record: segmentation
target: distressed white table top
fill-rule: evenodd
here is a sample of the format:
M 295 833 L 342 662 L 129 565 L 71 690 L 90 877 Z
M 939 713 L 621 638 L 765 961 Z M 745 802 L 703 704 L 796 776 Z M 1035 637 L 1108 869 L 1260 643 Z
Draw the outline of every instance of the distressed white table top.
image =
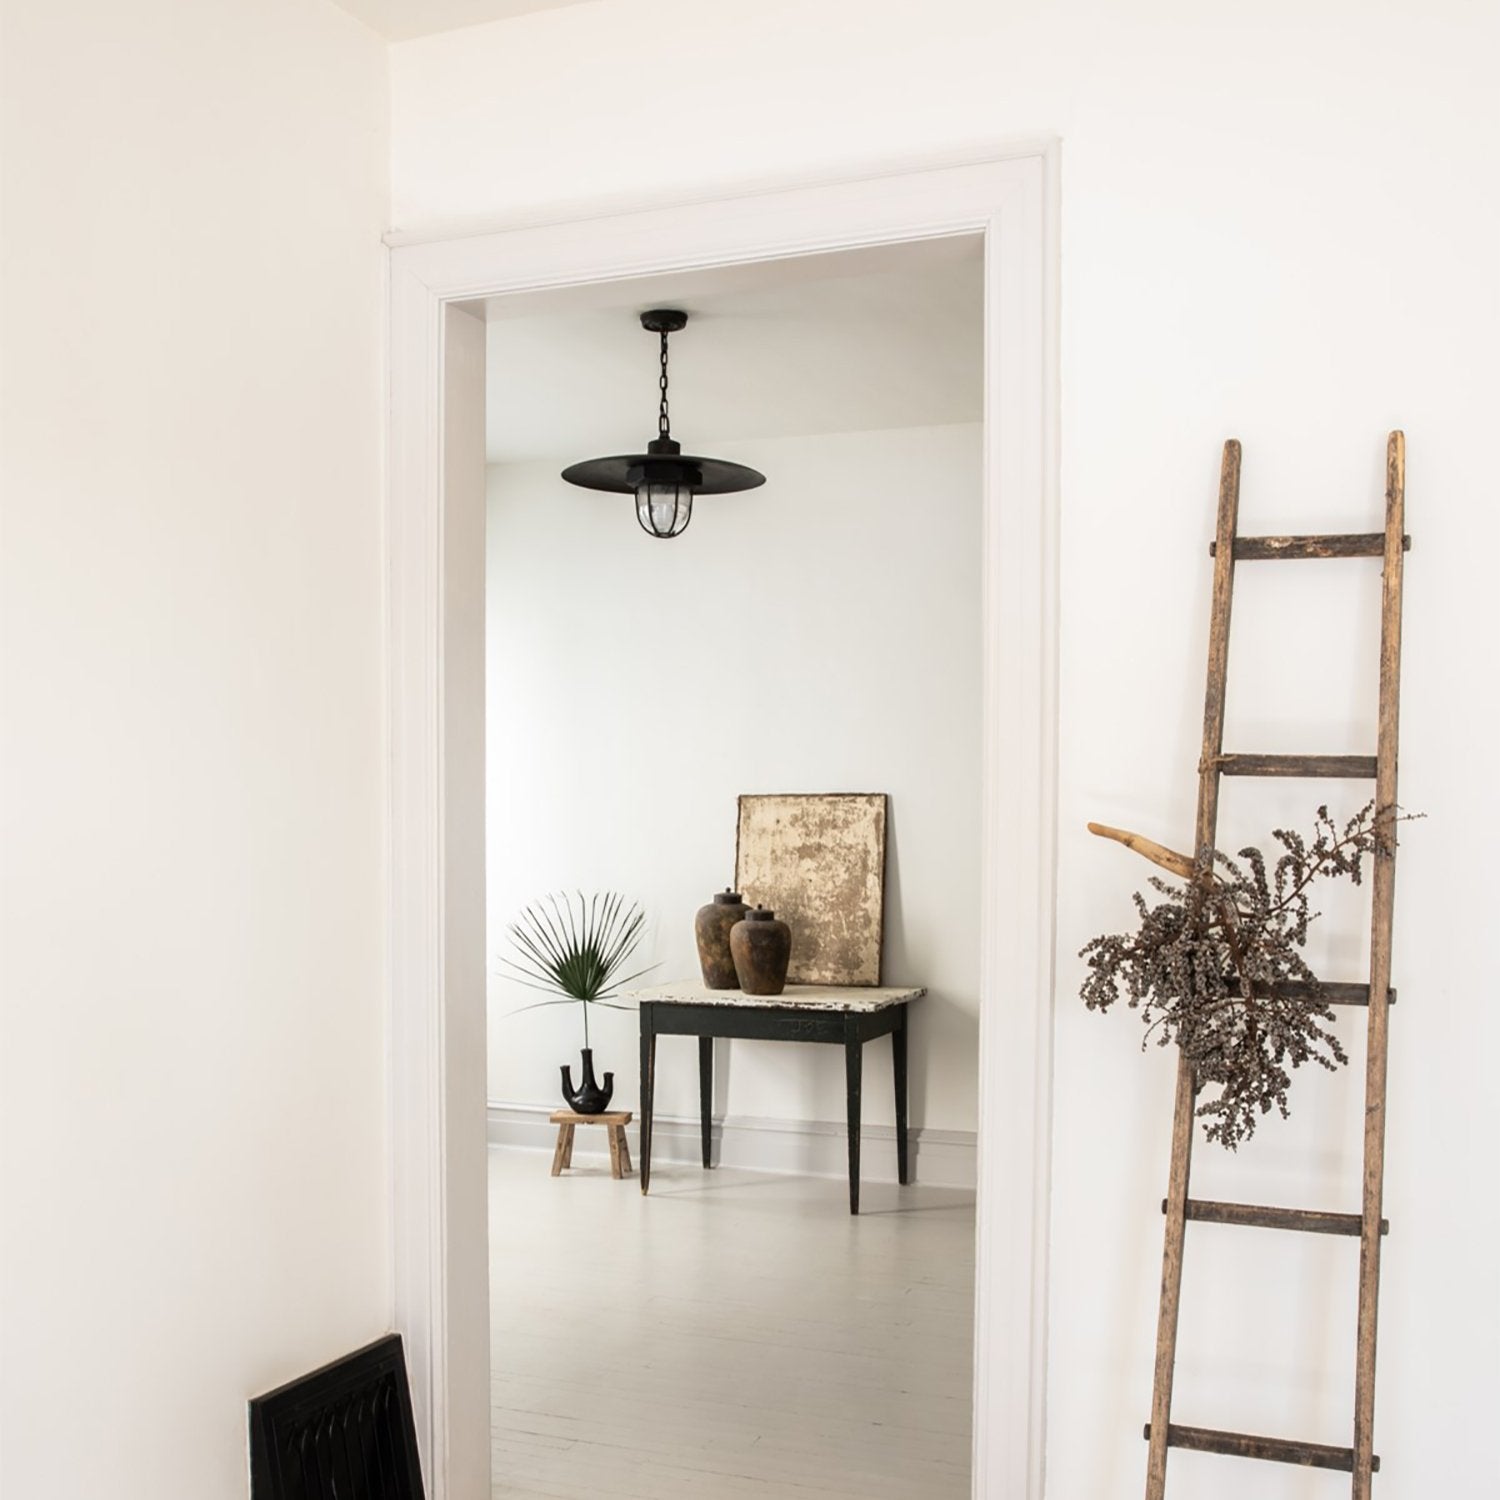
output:
M 926 993 L 925 987 L 887 987 L 788 985 L 782 994 L 774 996 L 749 995 L 740 990 L 711 989 L 694 979 L 623 992 L 619 998 L 635 1002 L 716 1005 L 750 1008 L 802 1008 L 811 1010 L 872 1012 L 921 997 Z

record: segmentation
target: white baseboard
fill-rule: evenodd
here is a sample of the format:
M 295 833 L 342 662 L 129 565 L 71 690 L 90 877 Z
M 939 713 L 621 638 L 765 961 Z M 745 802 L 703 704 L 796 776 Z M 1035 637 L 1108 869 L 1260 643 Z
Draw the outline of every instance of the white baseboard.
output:
M 841 1122 L 793 1121 L 754 1117 L 715 1118 L 712 1125 L 712 1153 L 716 1165 L 802 1175 L 841 1177 L 847 1176 L 846 1128 Z M 977 1181 L 975 1132 L 913 1128 L 908 1135 L 913 1180 L 935 1186 L 973 1189 Z M 488 1104 L 487 1135 L 489 1145 L 552 1151 L 558 1130 L 547 1117 L 558 1106 L 493 1102 Z M 698 1118 L 656 1115 L 653 1122 L 653 1160 L 686 1163 L 701 1162 L 700 1127 Z M 892 1125 L 866 1125 L 862 1127 L 861 1177 L 868 1182 L 896 1182 L 895 1133 Z M 579 1130 L 575 1142 L 575 1154 L 604 1156 L 607 1148 L 603 1131 Z M 638 1141 L 638 1120 L 629 1127 L 634 1152 Z

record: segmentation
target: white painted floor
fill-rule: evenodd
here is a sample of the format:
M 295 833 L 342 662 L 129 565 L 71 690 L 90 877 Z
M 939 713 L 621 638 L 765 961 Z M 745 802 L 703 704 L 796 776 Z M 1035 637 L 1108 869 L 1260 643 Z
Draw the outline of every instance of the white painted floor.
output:
M 637 1177 L 614 1182 L 604 1158 L 578 1157 L 574 1170 L 553 1180 L 547 1153 L 491 1148 L 492 1496 L 509 1500 L 964 1500 L 969 1496 L 974 1243 L 973 1193 L 957 1190 L 864 1183 L 860 1217 L 847 1213 L 847 1185 L 841 1181 L 654 1163 L 650 1198 L 642 1198 Z

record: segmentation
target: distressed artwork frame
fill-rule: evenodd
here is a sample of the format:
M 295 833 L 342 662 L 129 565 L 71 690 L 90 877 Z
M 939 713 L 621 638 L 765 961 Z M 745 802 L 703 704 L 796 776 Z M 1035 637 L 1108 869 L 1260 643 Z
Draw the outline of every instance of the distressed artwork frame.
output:
M 832 793 L 828 794 L 747 794 L 739 796 L 736 847 L 736 885 L 748 904 L 769 907 L 792 928 L 792 949 L 787 978 L 790 984 L 873 986 L 881 984 L 888 798 L 885 793 Z

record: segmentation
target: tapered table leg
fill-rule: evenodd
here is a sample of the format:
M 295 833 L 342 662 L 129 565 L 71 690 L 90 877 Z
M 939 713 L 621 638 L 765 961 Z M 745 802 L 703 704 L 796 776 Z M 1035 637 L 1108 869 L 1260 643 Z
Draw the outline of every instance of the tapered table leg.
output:
M 702 1160 L 703 1168 L 708 1169 L 712 1166 L 711 1153 L 712 1089 L 713 1069 L 713 1038 L 701 1035 L 698 1039 Z
M 904 1185 L 910 1183 L 908 1132 L 908 1053 L 907 1008 L 904 1004 L 899 1007 L 897 1024 L 892 1034 L 898 1181 Z
M 862 1103 L 862 1043 L 852 1032 L 845 1041 L 847 1104 L 850 1212 L 856 1216 L 859 1212 L 860 1168 L 860 1138 Z
M 640 1059 L 641 1073 L 640 1092 L 641 1114 L 640 1137 L 640 1181 L 643 1195 L 649 1191 L 654 1099 L 654 1077 L 656 1044 L 653 1007 L 643 1003 L 640 1007 Z

